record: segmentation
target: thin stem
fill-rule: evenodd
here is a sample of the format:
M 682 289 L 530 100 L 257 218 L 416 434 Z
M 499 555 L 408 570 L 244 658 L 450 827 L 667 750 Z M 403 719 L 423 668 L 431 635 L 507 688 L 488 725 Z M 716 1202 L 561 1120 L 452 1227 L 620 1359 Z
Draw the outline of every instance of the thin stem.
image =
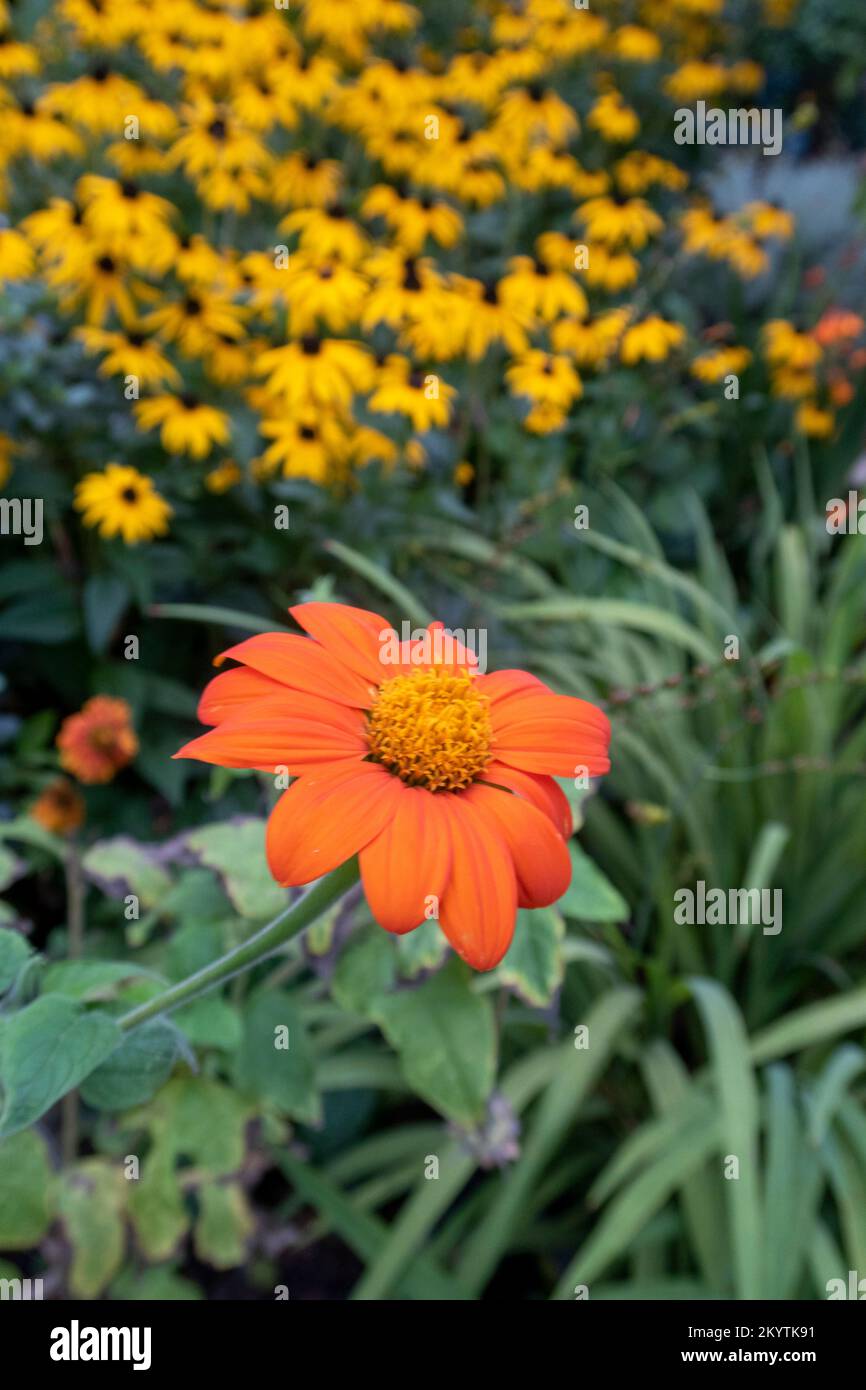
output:
M 279 947 L 302 931 L 324 912 L 359 879 L 358 858 L 353 858 L 319 881 L 301 897 L 250 938 L 224 955 L 118 1019 L 120 1029 L 127 1031 L 150 1019 L 179 1007 L 272 955 Z

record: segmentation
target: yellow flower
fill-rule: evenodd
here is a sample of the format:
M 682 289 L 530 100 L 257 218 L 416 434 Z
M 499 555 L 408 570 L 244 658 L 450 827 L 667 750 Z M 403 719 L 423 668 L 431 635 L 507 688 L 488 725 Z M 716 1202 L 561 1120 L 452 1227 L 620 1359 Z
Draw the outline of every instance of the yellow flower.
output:
M 524 428 L 535 434 L 547 434 L 563 427 L 566 420 L 566 413 L 550 401 L 542 401 L 535 404 L 523 420 Z
M 626 104 L 619 92 L 609 91 L 603 93 L 595 102 L 587 119 L 587 124 L 598 131 L 606 141 L 626 143 L 634 139 L 640 128 L 640 121 L 634 110 Z
M 57 10 L 64 20 L 74 28 L 77 36 L 85 45 L 114 46 L 124 42 L 135 33 L 139 20 L 134 7 L 125 0 L 58 0 Z
M 311 254 L 338 259 L 351 266 L 356 266 L 364 257 L 369 249 L 369 241 L 363 231 L 348 215 L 342 205 L 336 204 L 326 208 L 304 208 L 288 214 L 279 224 L 279 230 L 289 232 L 299 232 L 301 248 Z
M 627 251 L 611 252 L 604 245 L 591 244 L 588 248 L 587 264 L 584 273 L 587 284 L 594 288 L 598 288 L 610 293 L 617 293 L 635 284 L 638 279 L 640 266 L 636 258 Z
M 702 98 L 709 101 L 719 95 L 730 85 L 727 71 L 721 64 L 695 59 L 686 62 L 664 81 L 663 86 L 667 94 L 680 104 L 687 104 Z
M 630 196 L 639 195 L 652 186 L 657 184 L 672 190 L 681 190 L 687 187 L 689 180 L 687 174 L 672 163 L 646 151 L 634 150 L 615 162 L 614 173 L 618 185 L 624 193 Z
M 50 114 L 62 116 L 96 134 L 115 134 L 123 129 L 124 116 L 137 112 L 141 103 L 147 100 L 146 94 L 139 85 L 104 64 L 99 64 L 90 72 L 68 83 L 58 83 L 49 88 L 42 101 L 42 109 Z
M 221 340 L 236 341 L 244 337 L 243 309 L 235 304 L 224 294 L 211 293 L 196 285 L 179 301 L 169 301 L 145 317 L 144 324 L 147 330 L 160 333 L 170 341 L 176 341 L 181 352 L 187 357 L 200 357 L 214 350 Z
M 743 210 L 743 215 L 748 221 L 753 235 L 762 240 L 771 238 L 790 239 L 795 229 L 795 220 L 792 214 L 785 209 L 775 204 L 758 201 L 747 204 Z
M 205 475 L 204 481 L 206 489 L 216 495 L 222 495 L 240 482 L 243 476 L 241 470 L 235 461 L 231 459 L 225 459 Z
M 788 320 L 777 319 L 766 322 L 763 329 L 764 352 L 769 363 L 776 367 L 789 367 L 799 371 L 810 368 L 820 361 L 823 354 L 820 344 L 811 335 L 798 332 Z
M 403 197 L 390 185 L 378 184 L 368 193 L 362 206 L 362 212 L 365 218 L 381 217 L 395 235 L 396 243 L 407 256 L 416 256 L 422 251 L 428 238 L 447 248 L 456 245 L 462 235 L 463 222 L 459 213 L 446 202 L 424 195 L 418 198 Z
M 435 270 L 431 260 L 425 258 L 405 257 L 402 253 L 387 249 L 370 258 L 364 266 L 374 283 L 362 316 L 362 326 L 366 332 L 383 323 L 396 330 L 435 318 L 440 318 L 443 312 L 443 279 Z
M 685 330 L 681 325 L 668 321 L 657 315 L 651 315 L 641 322 L 630 327 L 625 332 L 620 349 L 620 358 L 625 365 L 634 365 L 643 360 L 654 362 L 661 362 L 669 356 L 671 351 L 680 346 L 685 339 Z
M 256 472 L 259 477 L 266 477 L 278 470 L 286 477 L 301 477 L 320 484 L 329 483 L 345 473 L 349 454 L 349 440 L 342 426 L 336 419 L 327 416 L 317 417 L 310 413 L 303 413 L 297 418 L 280 417 L 262 420 L 259 427 L 262 434 L 274 441 L 257 462 Z
M 34 259 L 32 249 L 24 237 L 18 232 L 9 228 L 0 228 L 0 283 L 27 278 L 34 270 Z
M 291 333 L 297 336 L 314 333 L 321 324 L 332 332 L 342 332 L 358 321 L 368 293 L 368 282 L 364 275 L 332 258 L 299 252 L 293 255 L 288 272 L 282 272 L 284 293 L 289 306 L 289 322 Z
M 662 49 L 661 41 L 651 30 L 635 25 L 627 24 L 615 30 L 611 36 L 610 46 L 614 54 L 621 60 L 640 63 L 652 63 L 660 57 Z
M 660 216 L 641 198 L 621 200 L 603 196 L 588 200 L 579 206 L 576 216 L 586 225 L 590 238 L 613 249 L 626 245 L 635 250 L 641 250 L 651 237 L 662 231 L 664 225 Z
M 229 416 L 213 407 L 201 402 L 194 394 L 185 394 L 179 397 L 166 393 L 137 403 L 133 409 L 140 428 L 146 431 L 159 427 L 161 443 L 167 452 L 174 454 L 186 453 L 197 459 L 205 458 L 214 444 L 227 444 L 230 432 Z
M 715 383 L 732 374 L 739 375 L 748 367 L 752 359 L 752 353 L 744 347 L 724 346 L 703 353 L 693 360 L 690 369 L 693 376 L 706 383 Z
M 17 107 L 7 107 L 3 109 L 3 144 L 8 155 L 28 154 L 37 162 L 49 161 L 61 156 L 76 157 L 83 153 L 84 145 L 79 135 L 68 126 L 60 115 L 45 109 L 42 102 L 35 104 L 27 100 L 22 100 Z
M 289 155 L 274 166 L 271 176 L 271 194 L 276 204 L 288 204 L 298 207 L 324 207 L 335 202 L 339 195 L 342 182 L 342 169 L 337 161 L 296 152 Z
M 172 511 L 171 507 L 155 489 L 152 480 L 132 467 L 111 463 L 103 470 L 87 474 L 76 486 L 74 504 L 87 527 L 95 527 L 105 540 L 119 535 L 126 544 L 132 545 L 165 534 Z
M 75 330 L 74 336 L 83 342 L 87 352 L 103 352 L 107 354 L 99 366 L 100 375 L 107 376 L 116 375 L 136 377 L 140 386 L 151 389 L 166 385 L 179 387 L 181 380 L 179 372 L 163 354 L 159 345 L 143 333 L 131 327 L 125 333 L 94 327 L 83 326 Z
M 256 366 L 257 374 L 267 376 L 267 390 L 271 395 L 280 397 L 294 414 L 311 406 L 335 406 L 348 408 L 354 394 L 367 392 L 373 384 L 374 369 L 371 355 L 359 344 L 349 340 L 323 339 L 309 334 L 300 340 L 270 350 L 262 354 Z
M 536 261 L 527 256 L 517 256 L 508 261 L 508 272 L 499 283 L 499 296 L 503 305 L 516 308 L 531 319 L 536 317 L 546 324 L 565 314 L 584 318 L 588 313 L 588 305 L 585 293 L 572 277 L 561 270 L 552 270 L 542 261 Z
M 475 280 L 455 277 L 462 303 L 461 348 L 472 361 L 479 361 L 493 345 L 500 344 L 513 354 L 523 353 L 528 347 L 528 331 L 536 325 L 533 316 L 521 305 L 504 303 L 500 297 L 499 286 L 496 282 L 483 283 Z
M 826 438 L 833 434 L 835 423 L 835 418 L 832 412 L 820 408 L 812 402 L 805 401 L 798 407 L 795 417 L 795 427 L 809 437 L 820 438 Z
M 16 41 L 7 33 L 0 33 L 0 78 L 7 79 L 39 73 L 40 61 L 36 49 L 31 45 Z
M 568 352 L 579 366 L 597 369 L 607 366 L 618 346 L 629 319 L 629 309 L 617 308 L 600 315 L 587 324 L 573 319 L 563 319 L 552 326 L 551 333 L 552 345 L 557 352 Z
M 390 355 L 379 373 L 376 388 L 368 402 L 368 409 L 374 413 L 395 413 L 408 416 L 415 432 L 420 433 L 435 427 L 446 428 L 450 417 L 452 400 L 456 393 L 454 388 L 434 374 L 412 369 L 411 362 L 399 355 Z
M 532 83 L 529 87 L 512 90 L 503 97 L 496 120 L 496 130 L 507 140 L 513 140 L 525 146 L 547 143 L 563 147 L 579 129 L 579 122 L 573 109 L 554 92 L 543 88 L 540 83 Z
M 210 97 L 203 95 L 184 109 L 185 126 L 170 149 L 170 163 L 181 166 L 196 183 L 199 194 L 208 207 L 218 210 L 232 209 L 244 214 L 249 208 L 252 197 L 266 197 L 268 185 L 264 175 L 270 170 L 272 159 L 258 133 L 248 130 L 228 106 L 215 104 Z
M 475 474 L 475 470 L 472 464 L 465 460 L 461 460 L 454 468 L 452 475 L 453 483 L 458 487 L 466 487 L 473 481 Z
M 140 287 L 127 276 L 126 268 L 118 256 L 102 252 L 97 244 L 83 244 L 77 248 L 73 242 L 69 258 L 49 268 L 44 276 L 49 284 L 61 292 L 61 308 L 68 313 L 84 300 L 86 324 L 101 325 L 113 310 L 124 325 L 130 325 L 138 319 L 134 294 Z
M 84 224 L 100 242 L 105 251 L 125 255 L 136 268 L 161 273 L 168 269 L 173 259 L 175 239 L 168 226 L 174 209 L 168 201 L 143 189 L 131 179 L 121 182 L 88 173 L 76 185 L 76 196 L 83 211 Z
M 580 377 L 567 357 L 546 352 L 539 349 L 530 349 L 507 368 L 505 375 L 512 394 L 528 397 L 534 404 L 541 404 L 552 407 L 561 412 L 567 411 L 571 404 L 582 395 L 583 388 Z

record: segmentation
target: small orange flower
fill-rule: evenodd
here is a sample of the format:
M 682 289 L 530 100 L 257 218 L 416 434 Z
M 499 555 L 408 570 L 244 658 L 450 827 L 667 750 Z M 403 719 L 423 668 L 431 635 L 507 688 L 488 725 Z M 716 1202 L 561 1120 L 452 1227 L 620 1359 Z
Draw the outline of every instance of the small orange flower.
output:
M 82 826 L 85 816 L 85 805 L 82 797 L 69 779 L 65 777 L 58 777 L 47 786 L 29 809 L 29 814 L 43 829 L 58 835 L 67 835 Z
M 109 781 L 134 758 L 138 750 L 138 742 L 131 723 L 131 709 L 125 700 L 104 695 L 98 695 L 88 700 L 79 712 L 65 719 L 56 740 L 60 753 L 61 766 L 85 784 L 104 783 Z
M 455 951 L 477 970 L 490 970 L 502 959 L 512 939 L 517 908 L 554 903 L 569 885 L 571 870 L 566 840 L 573 830 L 569 805 L 554 776 L 601 775 L 608 771 L 609 722 L 601 710 L 581 699 L 555 694 L 534 676 L 516 669 L 481 675 L 475 656 L 439 623 L 403 642 L 376 612 L 314 601 L 289 610 L 309 637 L 277 633 L 251 637 L 222 654 L 242 664 L 215 677 L 205 689 L 198 709 L 201 721 L 214 726 L 174 755 L 223 766 L 275 771 L 286 767 L 299 775 L 275 806 L 268 825 L 266 848 L 270 873 L 282 886 L 310 883 L 359 853 L 364 890 L 373 916 L 386 930 L 403 935 L 434 914 Z
M 864 320 L 857 314 L 847 310 L 838 308 L 829 308 L 822 316 L 812 331 L 812 335 L 824 348 L 841 343 L 846 344 L 860 336 L 864 329 Z

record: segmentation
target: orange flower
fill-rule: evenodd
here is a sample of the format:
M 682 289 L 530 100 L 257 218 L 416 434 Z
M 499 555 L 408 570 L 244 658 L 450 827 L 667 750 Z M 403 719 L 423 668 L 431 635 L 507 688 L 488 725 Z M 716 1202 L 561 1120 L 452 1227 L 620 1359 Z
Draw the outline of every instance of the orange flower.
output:
M 58 777 L 47 786 L 29 809 L 29 815 L 44 829 L 57 835 L 66 835 L 81 827 L 85 817 L 85 807 L 83 799 L 72 783 L 66 777 Z
M 138 750 L 138 741 L 131 724 L 131 710 L 125 700 L 103 695 L 98 695 L 88 700 L 79 712 L 65 719 L 56 740 L 60 753 L 61 766 L 84 783 L 106 783 L 134 758 Z
M 475 657 L 438 623 L 402 643 L 380 615 L 343 605 L 312 601 L 289 610 L 309 637 L 277 633 L 251 637 L 222 654 L 242 664 L 215 677 L 204 691 L 198 717 L 214 727 L 174 755 L 230 767 L 298 773 L 270 816 L 266 845 L 269 871 L 284 886 L 303 884 L 323 876 L 357 854 L 370 911 L 383 928 L 402 935 L 434 914 L 453 948 L 475 969 L 492 969 L 509 949 L 517 908 L 554 903 L 569 885 L 571 869 L 566 840 L 572 829 L 569 805 L 554 776 L 601 775 L 608 771 L 609 722 L 590 702 L 555 694 L 532 675 L 515 669 L 481 675 Z
M 812 330 L 812 336 L 824 347 L 832 346 L 838 343 L 846 343 L 858 337 L 864 329 L 864 321 L 860 316 L 848 310 L 837 308 L 829 308 Z

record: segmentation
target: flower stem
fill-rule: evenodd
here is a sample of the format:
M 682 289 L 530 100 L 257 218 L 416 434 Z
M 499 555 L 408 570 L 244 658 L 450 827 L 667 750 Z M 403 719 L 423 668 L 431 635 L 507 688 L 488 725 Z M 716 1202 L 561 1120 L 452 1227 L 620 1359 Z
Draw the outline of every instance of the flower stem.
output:
M 298 934 L 314 921 L 359 880 L 358 858 L 353 858 L 320 880 L 301 897 L 245 942 L 150 1000 L 133 1009 L 118 1020 L 121 1029 L 127 1031 L 154 1017 L 164 1014 L 198 997 L 215 986 L 269 957 L 283 944 Z

